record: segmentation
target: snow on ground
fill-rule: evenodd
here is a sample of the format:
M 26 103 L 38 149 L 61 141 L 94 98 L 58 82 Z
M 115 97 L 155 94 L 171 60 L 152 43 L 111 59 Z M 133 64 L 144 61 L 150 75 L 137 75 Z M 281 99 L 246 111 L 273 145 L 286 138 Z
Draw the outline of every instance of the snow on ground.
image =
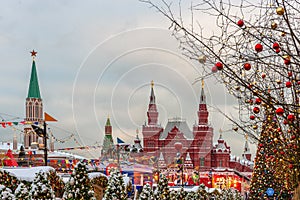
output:
M 23 180 L 31 182 L 33 181 L 36 175 L 36 173 L 41 172 L 39 171 L 47 172 L 51 171 L 55 171 L 56 170 L 52 167 L 48 166 L 41 166 L 39 167 L 30 167 L 26 168 L 22 167 L 9 168 L 3 167 L 5 168 L 0 168 L 0 171 L 4 171 L 8 172 L 13 176 L 17 177 L 19 180 Z

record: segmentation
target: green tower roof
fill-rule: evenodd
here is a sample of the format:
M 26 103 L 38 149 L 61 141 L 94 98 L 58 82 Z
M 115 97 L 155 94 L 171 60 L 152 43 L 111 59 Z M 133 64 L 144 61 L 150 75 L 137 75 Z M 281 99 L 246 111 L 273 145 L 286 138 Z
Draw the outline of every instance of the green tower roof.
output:
M 111 126 L 110 119 L 108 116 L 106 123 L 105 127 L 106 126 Z
M 39 87 L 37 73 L 35 62 L 33 59 L 31 74 L 29 86 L 28 94 L 27 98 L 37 98 L 41 99 L 41 97 Z

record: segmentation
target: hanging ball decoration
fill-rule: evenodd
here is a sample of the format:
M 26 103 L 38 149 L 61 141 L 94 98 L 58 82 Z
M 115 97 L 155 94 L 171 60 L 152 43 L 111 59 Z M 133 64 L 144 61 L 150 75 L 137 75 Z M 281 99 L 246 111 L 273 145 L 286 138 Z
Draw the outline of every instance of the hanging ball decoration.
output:
M 290 121 L 294 121 L 295 117 L 293 114 L 289 114 L 287 117 L 288 120 Z
M 262 101 L 260 98 L 256 98 L 255 100 L 255 104 L 260 105 Z
M 280 79 L 278 79 L 276 80 L 277 84 L 281 84 L 282 83 Z
M 244 22 L 241 18 L 240 20 L 238 20 L 237 24 L 239 27 L 243 27 L 244 26 Z
M 276 8 L 276 13 L 281 16 L 282 15 L 284 14 L 284 8 L 280 6 Z
M 220 62 L 218 62 L 214 65 L 216 66 L 218 70 L 222 70 L 223 68 L 223 64 Z
M 215 66 L 212 67 L 212 72 L 215 73 L 218 71 L 218 68 Z
M 289 164 L 288 168 L 289 167 L 291 170 L 293 168 L 293 164 Z
M 245 63 L 244 65 L 244 69 L 248 71 L 249 69 L 250 71 L 251 67 L 250 63 Z
M 255 50 L 256 52 L 260 52 L 264 49 L 263 48 L 262 44 L 259 43 L 255 45 Z
M 284 112 L 284 109 L 280 107 L 276 109 L 276 114 L 280 116 L 282 116 Z
M 284 59 L 284 63 L 285 65 L 289 65 L 291 63 L 290 59 Z
M 292 72 L 290 70 L 288 73 L 289 78 L 290 77 L 292 77 Z
M 264 79 L 266 76 L 266 74 L 264 73 L 262 73 L 261 77 Z
M 254 120 L 255 118 L 255 116 L 254 115 L 250 115 L 250 120 Z
M 259 127 L 257 125 L 253 125 L 253 129 L 257 130 L 256 129 Z
M 259 107 L 254 107 L 253 110 L 253 112 L 257 114 L 257 113 L 261 112 L 260 111 Z
M 283 31 L 279 34 L 283 37 L 286 35 L 286 32 Z
M 275 49 L 276 54 L 277 53 L 281 53 L 279 52 L 281 51 L 280 48 L 279 48 Z
M 292 87 L 292 83 L 289 81 L 287 82 L 286 83 L 286 87 L 288 88 Z
M 277 49 L 280 48 L 279 43 L 275 42 L 274 44 L 273 42 L 273 49 Z
M 234 131 L 238 131 L 238 127 L 236 126 L 234 127 L 233 128 Z
M 206 62 L 206 56 L 204 55 L 200 55 L 198 59 L 199 62 L 203 64 Z
M 271 25 L 271 27 L 274 31 L 277 27 L 278 26 L 276 22 L 272 22 Z
M 291 57 L 289 55 L 285 55 L 283 56 L 284 62 L 284 64 L 288 65 L 289 64 L 290 64 Z

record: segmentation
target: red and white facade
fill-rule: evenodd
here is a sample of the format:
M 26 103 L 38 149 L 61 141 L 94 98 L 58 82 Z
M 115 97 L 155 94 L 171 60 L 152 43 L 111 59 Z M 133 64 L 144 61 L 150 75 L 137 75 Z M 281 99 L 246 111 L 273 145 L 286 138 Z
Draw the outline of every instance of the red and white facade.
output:
M 178 155 L 184 162 L 187 169 L 190 168 L 208 176 L 208 171 L 210 174 L 219 173 L 224 171 L 228 174 L 233 173 L 252 172 L 251 154 L 248 145 L 247 141 L 242 159 L 232 156 L 230 148 L 224 140 L 221 135 L 216 144 L 213 144 L 213 127 L 209 126 L 208 119 L 209 113 L 207 109 L 206 101 L 206 97 L 204 93 L 204 87 L 202 86 L 199 105 L 197 112 L 198 119 L 191 131 L 184 119 L 174 118 L 169 120 L 165 128 L 160 126 L 158 123 L 158 116 L 159 114 L 156 105 L 154 91 L 154 85 L 152 81 L 151 88 L 150 100 L 147 113 L 148 122 L 142 127 L 144 155 L 158 158 L 157 167 L 161 170 L 173 167 Z

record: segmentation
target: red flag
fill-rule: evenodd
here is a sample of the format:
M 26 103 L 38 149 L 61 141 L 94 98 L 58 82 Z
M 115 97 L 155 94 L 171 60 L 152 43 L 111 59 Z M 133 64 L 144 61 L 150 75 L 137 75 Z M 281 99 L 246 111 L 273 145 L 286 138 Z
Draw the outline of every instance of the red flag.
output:
M 57 121 L 57 120 L 45 112 L 44 113 L 44 120 L 47 121 Z

